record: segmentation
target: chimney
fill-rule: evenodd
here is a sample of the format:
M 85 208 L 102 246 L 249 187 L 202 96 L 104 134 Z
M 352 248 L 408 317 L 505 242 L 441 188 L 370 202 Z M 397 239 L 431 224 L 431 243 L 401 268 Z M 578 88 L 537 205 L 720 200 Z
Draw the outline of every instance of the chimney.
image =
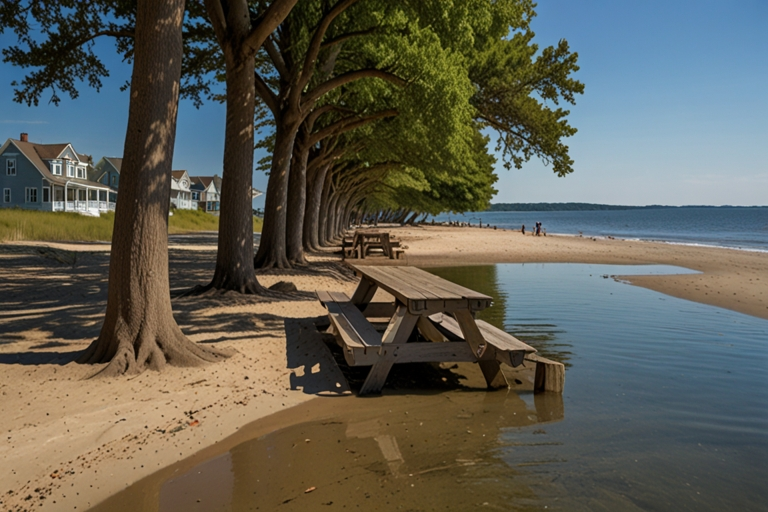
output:
M 23 142 L 28 142 L 28 133 L 22 132 L 20 135 L 20 141 Z

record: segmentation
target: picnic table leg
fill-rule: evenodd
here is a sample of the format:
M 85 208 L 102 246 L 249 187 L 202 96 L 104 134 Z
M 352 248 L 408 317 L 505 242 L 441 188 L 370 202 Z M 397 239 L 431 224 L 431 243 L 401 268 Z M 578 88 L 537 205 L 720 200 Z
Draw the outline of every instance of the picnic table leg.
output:
M 393 259 L 393 255 L 388 233 L 383 233 L 381 239 L 383 252 L 389 259 Z
M 489 346 L 483 337 L 470 311 L 468 310 L 461 310 L 454 313 L 466 342 L 471 346 L 473 352 L 478 359 L 478 364 L 486 380 L 488 387 L 492 389 L 508 388 L 508 383 L 500 368 L 500 363 L 495 359 L 483 359 L 483 355 Z
M 387 376 L 395 361 L 398 345 L 406 343 L 416 324 L 419 316 L 408 313 L 406 305 L 398 304 L 396 311 L 384 334 L 379 352 L 379 357 L 371 369 L 359 393 L 360 396 L 373 393 L 380 393 L 386 381 Z
M 361 280 L 350 301 L 354 304 L 359 306 L 367 304 L 371 301 L 378 287 L 376 283 L 361 276 Z

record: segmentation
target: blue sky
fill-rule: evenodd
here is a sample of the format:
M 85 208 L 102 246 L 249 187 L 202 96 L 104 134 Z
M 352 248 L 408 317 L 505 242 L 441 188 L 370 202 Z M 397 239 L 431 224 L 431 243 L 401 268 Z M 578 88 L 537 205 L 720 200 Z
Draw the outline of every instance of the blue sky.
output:
M 723 1 L 715 0 L 622 1 L 618 0 L 540 0 L 533 26 L 539 46 L 553 45 L 563 37 L 579 55 L 579 78 L 587 88 L 571 111 L 570 123 L 580 131 L 568 140 L 576 172 L 560 179 L 538 161 L 531 161 L 520 170 L 507 171 L 499 164 L 496 202 L 587 202 L 636 205 L 649 204 L 768 205 L 768 3 L 764 0 Z M 10 82 L 23 76 L 21 70 L 0 63 L 0 139 L 18 138 L 20 132 L 28 132 L 32 142 L 71 142 L 77 150 L 95 156 L 121 156 L 127 119 L 128 93 L 118 89 L 130 76 L 130 67 L 115 59 L 110 41 L 99 45 L 112 73 L 99 93 L 84 86 L 76 101 L 65 96 L 59 108 L 47 103 L 47 95 L 37 108 L 14 104 Z M 187 170 L 193 175 L 221 173 L 224 127 L 224 107 L 208 103 L 198 110 L 185 100 L 180 106 L 174 168 Z M 267 176 L 256 171 L 253 185 L 265 191 Z M 5 47 L 13 41 L 7 33 L 0 36 L 0 47 Z M 256 200 L 255 206 L 263 206 L 263 197 Z

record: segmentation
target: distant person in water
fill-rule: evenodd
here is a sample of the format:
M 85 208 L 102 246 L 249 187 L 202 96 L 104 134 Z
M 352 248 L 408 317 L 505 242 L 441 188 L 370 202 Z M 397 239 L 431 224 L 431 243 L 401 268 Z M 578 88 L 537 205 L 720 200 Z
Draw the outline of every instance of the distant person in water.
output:
M 524 236 L 525 234 L 525 225 L 523 224 L 521 230 L 521 232 Z

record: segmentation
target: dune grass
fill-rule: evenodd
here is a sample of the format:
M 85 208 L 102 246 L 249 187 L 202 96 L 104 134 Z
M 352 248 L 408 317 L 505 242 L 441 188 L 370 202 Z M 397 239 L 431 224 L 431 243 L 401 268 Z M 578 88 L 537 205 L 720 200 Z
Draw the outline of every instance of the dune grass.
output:
M 29 210 L 0 208 L 0 242 L 25 240 L 46 241 L 111 241 L 115 214 L 111 211 L 96 218 L 75 213 L 33 211 Z M 202 231 L 217 231 L 219 218 L 201 211 L 185 210 L 175 210 L 173 215 L 169 217 L 169 233 L 174 234 Z M 262 219 L 254 217 L 254 232 L 260 232 L 262 227 Z

